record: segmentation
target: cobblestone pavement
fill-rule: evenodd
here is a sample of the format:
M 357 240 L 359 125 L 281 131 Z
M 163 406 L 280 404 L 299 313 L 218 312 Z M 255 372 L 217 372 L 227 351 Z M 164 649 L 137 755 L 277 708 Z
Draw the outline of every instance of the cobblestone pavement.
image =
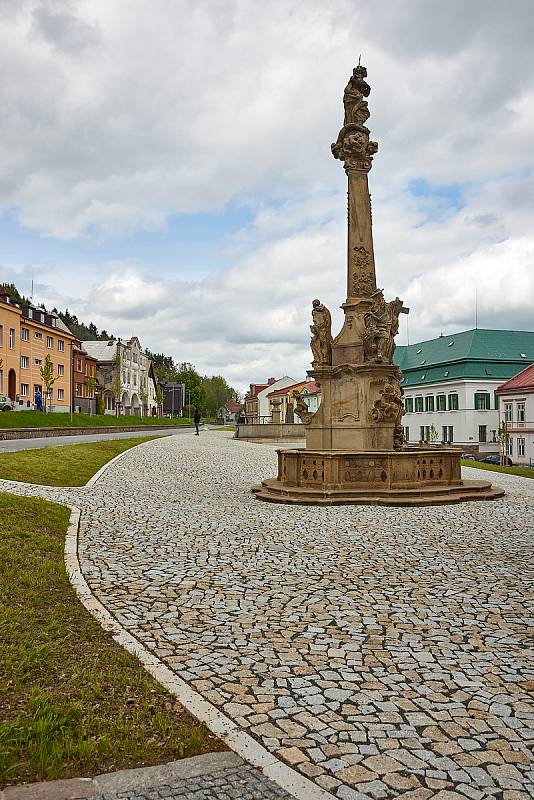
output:
M 273 783 L 267 780 L 254 768 L 247 766 L 242 766 L 237 768 L 225 770 L 211 776 L 197 776 L 148 789 L 114 792 L 96 795 L 88 800 L 291 800 L 291 796 Z
M 532 542 L 534 530 L 534 480 L 495 474 L 495 481 L 508 491 L 503 500 L 419 509 L 358 506 L 323 508 L 262 503 L 253 498 L 249 486 L 276 473 L 275 448 L 231 440 L 221 433 L 206 433 L 200 437 L 171 437 L 140 446 L 115 463 L 92 488 L 34 490 L 2 482 L 20 493 L 39 493 L 54 499 L 67 499 L 81 508 L 80 559 L 84 575 L 98 598 L 132 634 L 188 683 L 280 758 L 341 800 L 404 798 L 410 800 L 496 797 L 500 800 L 526 800 L 534 795 L 532 747 L 534 668 L 527 636 L 532 630 Z M 469 477 L 487 479 L 489 473 L 468 469 Z

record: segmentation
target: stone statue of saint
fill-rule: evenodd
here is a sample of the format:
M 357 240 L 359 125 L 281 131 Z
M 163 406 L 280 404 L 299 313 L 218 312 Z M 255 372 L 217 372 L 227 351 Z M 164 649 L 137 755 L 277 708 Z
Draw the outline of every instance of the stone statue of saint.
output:
M 316 298 L 312 304 L 312 315 L 313 323 L 310 327 L 312 335 L 311 346 L 313 357 L 312 367 L 331 366 L 331 351 L 332 345 L 331 322 L 331 315 L 328 309 Z
M 345 125 L 350 124 L 355 124 L 361 126 L 370 116 L 368 108 L 368 104 L 364 97 L 368 97 L 370 93 L 370 87 L 364 79 L 367 75 L 367 69 L 359 65 L 353 69 L 353 73 L 344 91 L 344 95 L 343 99 L 345 112 Z
M 366 360 L 381 363 L 391 363 L 395 347 L 394 337 L 398 332 L 399 324 L 398 319 L 404 304 L 398 297 L 389 303 L 385 302 L 382 290 L 378 290 L 371 295 L 373 302 L 372 308 L 363 316 L 366 329 L 363 339 L 364 349 Z

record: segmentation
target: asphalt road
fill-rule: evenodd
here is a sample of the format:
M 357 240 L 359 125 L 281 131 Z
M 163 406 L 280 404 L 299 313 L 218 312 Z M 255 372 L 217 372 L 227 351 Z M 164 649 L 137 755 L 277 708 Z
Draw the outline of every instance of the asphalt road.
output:
M 0 440 L 0 452 L 11 452 L 30 449 L 35 449 L 52 446 L 59 446 L 93 442 L 104 440 L 143 437 L 154 435 L 166 436 L 179 434 L 186 435 L 194 435 L 194 428 L 172 428 L 170 431 L 168 427 L 161 429 L 148 430 L 129 432 L 115 432 L 99 434 L 47 437 L 24 439 Z

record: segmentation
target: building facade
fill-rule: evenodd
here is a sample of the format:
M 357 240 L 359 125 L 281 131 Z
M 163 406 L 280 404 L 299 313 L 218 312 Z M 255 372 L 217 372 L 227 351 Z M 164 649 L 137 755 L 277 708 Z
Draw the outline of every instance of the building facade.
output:
M 138 338 L 134 336 L 125 341 L 120 339 L 105 341 L 85 341 L 83 345 L 88 354 L 96 360 L 98 389 L 102 396 L 105 413 L 110 414 L 118 413 L 128 416 L 139 416 L 152 415 L 155 407 L 155 388 L 151 395 L 149 388 L 150 359 L 142 349 Z
M 499 404 L 497 390 L 504 381 L 515 375 L 534 360 L 534 332 L 477 329 L 397 348 L 393 359 L 402 369 L 405 411 L 403 422 L 406 440 L 410 443 L 422 441 L 451 443 L 482 452 L 498 452 Z
M 161 385 L 163 396 L 163 413 L 167 416 L 178 417 L 183 415 L 183 409 L 185 405 L 185 384 L 180 382 L 166 381 L 161 381 Z
M 279 379 L 269 378 L 266 384 L 250 384 L 250 388 L 245 398 L 245 407 L 244 412 L 247 423 L 254 424 L 262 424 L 272 422 L 269 400 L 268 396 L 270 392 L 287 387 L 295 383 L 294 377 L 285 376 Z
M 296 396 L 298 392 L 306 404 L 310 412 L 313 413 L 318 409 L 320 401 L 320 390 L 313 380 L 308 379 L 277 390 L 269 392 L 268 397 L 271 417 L 273 423 L 278 423 L 297 424 L 301 423 L 300 417 L 295 414 L 296 402 Z
M 97 363 L 96 359 L 88 354 L 84 347 L 82 342 L 76 341 L 73 345 L 72 354 L 73 396 L 73 410 L 85 413 L 96 413 L 96 407 Z
M 13 400 L 19 410 L 34 408 L 36 395 L 40 394 L 51 412 L 68 412 L 71 405 L 71 351 L 76 339 L 58 316 L 32 304 L 18 305 L 12 302 L 4 289 L 0 294 L 0 357 L 3 363 L 0 369 L 0 393 L 5 393 Z M 48 356 L 51 364 L 53 381 L 47 390 L 41 371 L 45 365 Z
M 522 465 L 534 466 L 534 363 L 498 388 L 500 422 L 505 422 L 508 436 L 506 444 L 507 454 L 515 464 Z

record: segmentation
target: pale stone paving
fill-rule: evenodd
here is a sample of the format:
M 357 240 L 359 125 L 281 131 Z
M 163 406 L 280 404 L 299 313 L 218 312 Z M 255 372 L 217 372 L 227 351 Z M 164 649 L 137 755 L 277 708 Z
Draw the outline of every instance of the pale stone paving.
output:
M 414 509 L 356 506 L 323 508 L 262 503 L 254 499 L 249 486 L 276 473 L 275 448 L 236 441 L 216 432 L 154 441 L 132 451 L 112 466 L 93 487 L 85 489 L 32 489 L 2 482 L 3 488 L 70 502 L 81 508 L 80 557 L 83 573 L 99 600 L 152 652 L 277 756 L 342 800 L 367 797 L 413 800 L 496 797 L 505 800 L 525 800 L 534 794 L 532 750 L 534 668 L 527 638 L 533 615 L 529 603 L 534 525 L 534 480 L 491 474 L 509 493 L 500 501 Z M 469 477 L 487 479 L 488 473 L 469 469 Z

